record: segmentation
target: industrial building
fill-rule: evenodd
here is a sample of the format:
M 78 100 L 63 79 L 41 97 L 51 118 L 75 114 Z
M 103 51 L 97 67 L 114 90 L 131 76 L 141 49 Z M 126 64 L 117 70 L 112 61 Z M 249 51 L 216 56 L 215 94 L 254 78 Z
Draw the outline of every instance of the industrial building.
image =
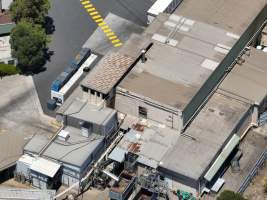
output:
M 25 177 L 29 177 L 30 181 L 35 187 L 42 188 L 54 188 L 61 184 L 68 186 L 70 186 L 80 181 L 82 177 L 86 174 L 91 167 L 91 163 L 97 159 L 105 149 L 108 143 L 108 138 L 112 136 L 117 129 L 117 113 L 112 109 L 106 107 L 90 104 L 88 100 L 84 100 L 82 97 L 75 96 L 75 98 L 68 99 L 64 105 L 59 110 L 57 114 L 57 119 L 62 120 L 63 127 L 56 135 L 51 138 L 49 138 L 43 135 L 36 134 L 24 148 L 24 155 L 17 163 L 16 173 Z M 34 166 L 39 164 L 36 161 L 25 164 L 24 157 L 28 160 L 32 157 L 42 161 L 44 166 L 49 164 L 49 162 L 54 162 L 55 164 L 49 168 L 42 169 Z M 51 170 L 55 172 L 50 175 Z M 53 185 L 48 184 L 53 182 Z
M 160 14 L 146 30 L 144 35 L 139 37 L 151 38 L 153 45 L 145 54 L 147 59 L 144 63 L 138 62 L 132 70 L 118 86 L 116 92 L 116 99 L 115 108 L 120 112 L 129 114 L 157 121 L 180 131 L 184 129 L 193 118 L 214 88 L 227 73 L 235 62 L 237 57 L 243 52 L 246 45 L 250 42 L 256 31 L 261 28 L 264 24 L 267 7 L 261 0 L 254 6 L 250 6 L 247 13 L 246 18 L 241 17 L 237 19 L 235 26 L 232 30 L 224 29 L 227 24 L 227 19 L 214 25 L 209 21 L 206 22 L 203 16 L 208 14 L 204 9 L 198 11 L 201 21 L 195 16 L 196 19 L 189 18 L 186 11 L 182 17 L 183 6 L 188 10 L 187 2 L 182 2 L 173 15 Z M 219 7 L 218 2 L 212 1 L 210 6 Z M 229 2 L 234 8 L 240 4 L 236 5 Z M 227 16 L 228 10 L 222 10 Z M 255 20 L 254 18 L 257 13 L 259 13 Z M 241 3 L 246 5 L 247 1 Z
M 190 192 L 196 196 L 209 191 L 222 174 L 225 166 L 238 146 L 240 142 L 250 128 L 258 125 L 259 114 L 266 111 L 266 97 L 267 93 L 265 89 L 266 81 L 265 69 L 266 55 L 261 51 L 249 46 L 255 45 L 256 37 L 264 26 L 267 18 L 267 8 L 266 1 L 258 1 L 253 5 L 248 1 L 224 3 L 223 9 L 218 1 L 207 1 L 199 3 L 184 0 L 172 15 L 160 14 L 145 31 L 143 35 L 133 35 L 122 50 L 136 48 L 135 41 L 141 38 L 154 44 L 142 54 L 142 48 L 138 49 L 143 58 L 139 60 L 126 77 L 116 87 L 115 109 L 126 115 L 125 124 L 130 130 L 110 155 L 110 159 L 118 163 L 125 162 L 125 155 L 130 153 L 137 156 L 137 174 L 142 172 L 146 167 L 158 170 L 168 184 L 170 190 L 175 191 L 181 189 Z M 239 14 L 245 6 L 247 15 L 223 18 L 229 13 Z M 215 13 L 206 13 L 207 7 Z M 252 90 L 252 94 L 247 94 L 247 88 Z M 136 129 L 136 124 L 141 124 L 142 128 Z
M 68 186 L 80 181 L 91 168 L 92 164 L 112 141 L 112 136 L 120 124 L 125 134 L 107 157 L 108 161 L 104 163 L 95 175 L 95 179 L 103 175 L 115 180 L 110 190 L 110 195 L 122 200 L 129 195 L 136 178 L 143 175 L 147 169 L 158 172 L 168 191 L 176 192 L 178 190 L 188 191 L 195 196 L 208 192 L 221 176 L 227 163 L 250 128 L 258 125 L 258 117 L 266 111 L 266 68 L 263 64 L 267 61 L 264 52 L 248 46 L 255 45 L 255 35 L 264 27 L 267 17 L 267 6 L 265 0 L 258 0 L 252 6 L 249 0 L 225 2 L 223 8 L 218 0 L 204 0 L 200 6 L 196 7 L 199 3 L 192 0 L 183 1 L 173 14 L 161 13 L 149 26 L 142 35 L 133 34 L 118 52 L 106 55 L 92 70 L 83 81 L 79 87 L 57 112 L 57 119 L 65 125 L 54 138 L 45 138 L 41 135 L 36 135 L 24 148 L 25 155 L 18 161 L 17 172 L 29 177 L 36 187 L 49 188 L 52 179 Z M 36 160 L 43 162 L 53 162 L 53 173 L 49 174 L 48 169 L 41 171 Z M 234 16 L 227 18 L 229 13 L 243 9 L 246 8 L 246 16 Z M 128 178 L 119 178 L 128 173 L 132 175 Z M 247 88 L 254 92 L 247 95 Z M 107 165 L 109 172 L 102 169 Z M 207 13 L 207 7 L 214 12 Z M 108 178 L 99 181 L 105 182 Z

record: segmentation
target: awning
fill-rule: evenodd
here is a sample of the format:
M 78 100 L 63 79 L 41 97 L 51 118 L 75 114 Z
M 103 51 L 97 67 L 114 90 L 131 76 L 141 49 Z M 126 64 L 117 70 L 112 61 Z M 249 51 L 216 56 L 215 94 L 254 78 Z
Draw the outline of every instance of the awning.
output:
M 60 164 L 56 163 L 46 159 L 42 158 L 39 157 L 36 161 L 34 161 L 30 168 L 32 170 L 39 173 L 47 176 L 51 178 L 53 178 L 58 171 L 60 167 Z
M 227 158 L 239 142 L 240 141 L 240 137 L 237 135 L 233 135 L 233 136 L 229 142 L 227 144 L 215 161 L 208 171 L 205 175 L 204 177 L 207 181 L 211 181 L 214 176 L 218 171 Z

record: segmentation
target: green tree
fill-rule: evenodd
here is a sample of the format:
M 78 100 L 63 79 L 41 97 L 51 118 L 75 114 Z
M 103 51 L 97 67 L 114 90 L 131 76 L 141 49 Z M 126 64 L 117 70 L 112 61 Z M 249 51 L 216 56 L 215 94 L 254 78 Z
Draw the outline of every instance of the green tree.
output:
M 218 198 L 217 196 L 217 200 L 248 200 L 241 195 L 242 194 L 236 193 L 234 192 L 229 190 L 226 190 L 222 192 Z
M 48 0 L 14 0 L 10 6 L 10 10 L 12 18 L 13 21 L 17 23 L 23 19 L 27 19 L 28 21 L 32 21 L 33 23 L 42 24 L 44 23 L 45 19 L 45 17 L 48 13 L 48 11 L 50 7 L 50 1 Z
M 11 31 L 10 41 L 12 52 L 12 56 L 18 60 L 18 65 L 23 69 L 33 69 L 40 66 L 44 64 L 45 60 L 45 51 L 47 47 L 47 43 L 49 42 L 44 30 L 40 25 L 35 25 L 31 22 L 24 20 L 23 20 L 17 24 L 15 28 Z

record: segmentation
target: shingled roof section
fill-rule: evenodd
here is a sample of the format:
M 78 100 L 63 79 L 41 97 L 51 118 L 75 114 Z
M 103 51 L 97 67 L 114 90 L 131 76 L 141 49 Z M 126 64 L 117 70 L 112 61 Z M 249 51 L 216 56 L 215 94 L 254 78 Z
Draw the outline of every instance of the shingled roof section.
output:
M 108 94 L 111 89 L 116 85 L 121 78 L 127 71 L 131 65 L 135 60 L 135 59 L 127 55 L 123 55 L 118 53 L 111 53 L 107 55 L 97 64 L 97 65 L 87 76 L 82 83 L 82 86 L 100 92 L 104 94 Z

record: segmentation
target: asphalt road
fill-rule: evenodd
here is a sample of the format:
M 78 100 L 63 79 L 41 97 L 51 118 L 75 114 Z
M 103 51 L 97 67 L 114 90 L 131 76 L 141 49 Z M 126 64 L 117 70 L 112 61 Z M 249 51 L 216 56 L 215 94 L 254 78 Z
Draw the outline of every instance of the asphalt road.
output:
M 49 111 L 46 106 L 46 102 L 50 97 L 50 87 L 52 82 L 64 69 L 70 61 L 79 51 L 86 40 L 90 37 L 97 27 L 97 25 L 91 19 L 88 14 L 82 6 L 79 0 L 51 0 L 52 6 L 49 15 L 54 21 L 55 31 L 51 36 L 51 42 L 49 48 L 49 50 L 54 52 L 54 54 L 44 66 L 46 70 L 35 75 L 34 76 L 34 81 L 37 91 L 44 113 L 53 116 L 54 112 Z M 146 12 L 153 3 L 153 0 L 93 0 L 92 2 L 94 5 L 104 18 L 110 12 L 133 22 L 139 25 L 146 26 Z

